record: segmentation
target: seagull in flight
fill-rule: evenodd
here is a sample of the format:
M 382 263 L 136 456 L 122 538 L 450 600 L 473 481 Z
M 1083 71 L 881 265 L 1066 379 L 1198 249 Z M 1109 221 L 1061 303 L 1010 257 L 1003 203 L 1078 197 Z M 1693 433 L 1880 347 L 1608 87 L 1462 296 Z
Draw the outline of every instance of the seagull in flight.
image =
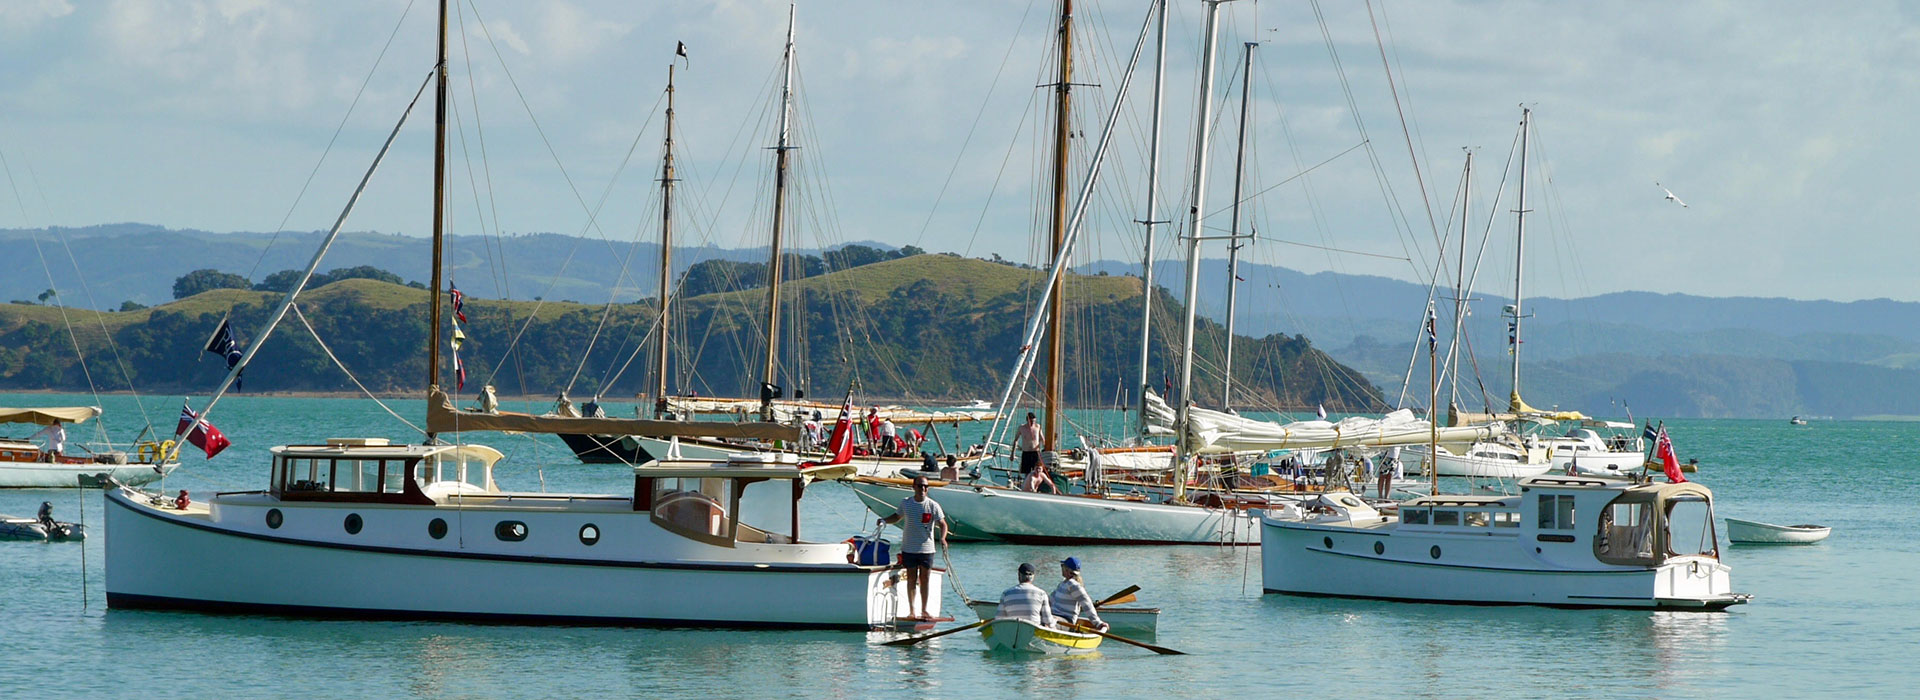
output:
M 1684 208 L 1690 208 L 1687 204 L 1658 182 L 1656 182 L 1656 187 L 1660 187 L 1665 194 L 1664 199 L 1678 204 Z

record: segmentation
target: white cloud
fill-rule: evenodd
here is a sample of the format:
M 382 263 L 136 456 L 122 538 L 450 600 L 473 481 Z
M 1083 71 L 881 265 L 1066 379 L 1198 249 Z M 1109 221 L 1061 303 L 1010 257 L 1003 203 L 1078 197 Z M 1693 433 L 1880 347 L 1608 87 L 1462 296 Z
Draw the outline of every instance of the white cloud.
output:
M 69 0 L 10 0 L 0 3 L 0 32 L 24 34 L 36 30 L 44 23 L 71 15 L 75 9 Z
M 597 54 L 614 42 L 627 36 L 634 29 L 633 25 L 601 18 L 600 13 L 587 13 L 571 2 L 556 1 L 541 5 L 543 11 L 539 17 L 539 32 L 542 48 L 556 60 L 563 63 L 572 63 Z

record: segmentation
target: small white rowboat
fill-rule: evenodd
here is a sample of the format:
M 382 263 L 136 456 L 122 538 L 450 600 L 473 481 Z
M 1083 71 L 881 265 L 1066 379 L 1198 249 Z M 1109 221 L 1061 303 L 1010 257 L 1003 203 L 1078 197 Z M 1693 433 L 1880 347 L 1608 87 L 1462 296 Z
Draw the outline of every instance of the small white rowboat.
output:
M 1039 627 L 1023 619 L 994 619 L 980 629 L 982 636 L 991 651 L 1059 655 L 1077 655 L 1094 652 L 1104 639 L 1100 635 Z
M 1099 612 L 1101 619 L 1111 625 L 1107 632 L 1130 637 L 1154 637 L 1157 631 L 1157 620 L 1160 612 L 1160 608 L 1112 608 L 1100 607 Z M 997 613 L 998 603 L 994 601 L 968 601 L 969 607 L 982 618 L 991 618 Z
M 1758 544 L 1808 544 L 1820 542 L 1831 534 L 1831 527 L 1807 524 L 1785 526 L 1731 518 L 1726 518 L 1729 540 L 1735 543 Z

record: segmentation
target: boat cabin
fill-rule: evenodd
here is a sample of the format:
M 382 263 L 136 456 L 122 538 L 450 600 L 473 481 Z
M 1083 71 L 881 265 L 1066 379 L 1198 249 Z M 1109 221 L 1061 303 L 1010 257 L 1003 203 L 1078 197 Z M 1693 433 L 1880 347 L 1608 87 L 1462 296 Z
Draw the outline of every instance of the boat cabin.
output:
M 1654 567 L 1675 556 L 1719 557 L 1710 490 L 1696 483 L 1638 483 L 1620 480 L 1563 476 L 1540 476 L 1521 480 L 1521 495 L 1502 497 L 1440 496 L 1420 498 L 1400 505 L 1400 528 L 1420 532 L 1506 534 L 1518 537 L 1541 558 L 1567 564 L 1596 560 L 1607 564 Z
M 495 449 L 479 445 L 393 445 L 381 438 L 330 438 L 325 445 L 288 445 L 271 448 L 273 463 L 269 493 L 280 500 L 431 505 L 448 496 L 499 493 L 492 477 L 492 466 L 504 456 Z
M 730 548 L 737 543 L 792 544 L 800 541 L 799 502 L 807 485 L 814 480 L 840 478 L 855 473 L 852 465 L 809 466 L 790 453 L 737 454 L 724 462 L 697 460 L 660 460 L 634 467 L 633 510 L 648 512 L 652 520 L 664 529 L 699 541 Z

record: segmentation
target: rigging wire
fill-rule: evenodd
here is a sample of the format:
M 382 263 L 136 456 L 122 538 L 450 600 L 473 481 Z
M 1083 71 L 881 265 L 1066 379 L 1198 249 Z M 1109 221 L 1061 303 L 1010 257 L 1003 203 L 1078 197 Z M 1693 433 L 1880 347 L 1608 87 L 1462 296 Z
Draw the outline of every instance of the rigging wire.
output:
M 327 345 L 302 311 L 299 304 L 295 303 L 289 306 L 294 315 L 308 331 L 321 350 L 366 397 L 372 400 L 390 415 L 417 432 L 426 435 L 426 431 L 406 419 L 383 402 L 357 378 Z

